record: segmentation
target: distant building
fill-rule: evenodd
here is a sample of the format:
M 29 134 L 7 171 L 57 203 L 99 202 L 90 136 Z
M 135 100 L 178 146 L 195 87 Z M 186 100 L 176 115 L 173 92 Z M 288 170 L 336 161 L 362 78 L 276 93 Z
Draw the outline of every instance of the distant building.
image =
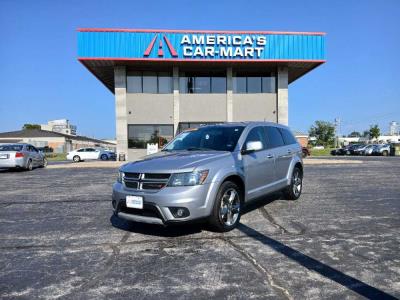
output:
M 87 137 L 83 136 L 66 134 L 53 131 L 34 129 L 27 129 L 29 130 L 24 130 L 9 132 L 0 133 L 0 143 L 19 143 L 17 142 L 29 143 L 37 147 L 49 147 L 53 149 L 55 153 L 63 153 L 84 147 L 100 147 L 112 149 L 114 150 L 116 146 L 115 143 Z
M 69 120 L 65 119 L 59 119 L 57 120 L 52 120 L 47 122 L 49 123 L 40 125 L 42 130 L 48 131 L 52 131 L 64 134 L 71 135 L 76 135 L 77 130 L 77 126 L 73 125 L 69 123 Z
M 389 130 L 389 135 L 393 136 L 395 135 L 399 135 L 400 127 L 398 122 L 394 121 L 392 121 L 391 123 L 390 121 Z
M 293 131 L 294 136 L 295 136 L 299 143 L 302 147 L 307 147 L 308 145 L 309 135 L 306 133 L 301 132 L 297 131 Z

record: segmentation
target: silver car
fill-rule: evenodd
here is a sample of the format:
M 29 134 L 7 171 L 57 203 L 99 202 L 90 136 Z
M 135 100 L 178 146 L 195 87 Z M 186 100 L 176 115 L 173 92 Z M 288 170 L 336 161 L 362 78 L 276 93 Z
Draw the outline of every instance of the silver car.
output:
M 38 150 L 32 145 L 23 143 L 19 143 L 15 144 L 0 144 L 0 169 L 20 168 L 31 171 L 35 167 L 47 167 L 47 160 L 44 154 Z
M 120 168 L 117 182 L 113 186 L 112 203 L 115 215 L 124 219 L 139 222 L 158 224 L 166 224 L 206 219 L 218 231 L 229 231 L 237 226 L 244 205 L 255 199 L 277 191 L 282 190 L 286 199 L 296 200 L 300 197 L 302 190 L 303 170 L 302 149 L 288 127 L 274 123 L 260 122 L 228 123 L 201 127 L 197 129 L 181 133 L 158 153 L 148 156 L 143 160 L 125 164 Z

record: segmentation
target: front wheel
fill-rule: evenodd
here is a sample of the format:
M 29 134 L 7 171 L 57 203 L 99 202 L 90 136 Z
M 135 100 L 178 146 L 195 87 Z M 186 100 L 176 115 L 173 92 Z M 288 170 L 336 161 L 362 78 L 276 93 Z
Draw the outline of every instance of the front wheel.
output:
M 106 154 L 102 154 L 100 158 L 101 158 L 102 161 L 108 160 L 108 156 Z
M 73 158 L 73 161 L 76 162 L 80 162 L 81 160 L 79 156 L 77 155 L 76 154 Z
M 46 168 L 48 164 L 48 162 L 46 158 L 43 158 L 42 166 L 40 167 L 45 168 Z
M 286 199 L 291 200 L 296 200 L 301 196 L 302 190 L 303 173 L 301 169 L 299 167 L 295 167 L 293 171 L 290 185 L 284 190 L 284 195 Z
M 238 186 L 234 183 L 230 181 L 225 181 L 221 186 L 218 192 L 215 200 L 213 209 L 212 214 L 210 217 L 210 223 L 213 227 L 215 229 L 220 232 L 226 232 L 231 230 L 236 227 L 240 220 L 242 199 L 242 195 L 240 190 Z
M 383 156 L 388 156 L 389 154 L 390 153 L 386 150 L 385 149 L 382 153 Z

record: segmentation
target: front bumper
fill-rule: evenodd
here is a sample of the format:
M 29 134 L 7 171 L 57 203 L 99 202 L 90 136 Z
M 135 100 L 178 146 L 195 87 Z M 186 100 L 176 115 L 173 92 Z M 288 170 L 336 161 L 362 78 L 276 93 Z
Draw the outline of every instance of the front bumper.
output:
M 178 187 L 167 187 L 155 192 L 127 188 L 124 184 L 117 182 L 113 186 L 112 200 L 114 212 L 117 216 L 128 220 L 145 223 L 158 224 L 164 224 L 182 222 L 187 222 L 207 217 L 210 215 L 218 189 L 218 183 L 212 183 L 194 186 Z M 128 195 L 143 197 L 143 210 L 127 208 L 125 204 L 125 200 Z M 189 216 L 180 218 L 174 216 L 170 209 L 175 207 L 186 208 L 189 212 Z

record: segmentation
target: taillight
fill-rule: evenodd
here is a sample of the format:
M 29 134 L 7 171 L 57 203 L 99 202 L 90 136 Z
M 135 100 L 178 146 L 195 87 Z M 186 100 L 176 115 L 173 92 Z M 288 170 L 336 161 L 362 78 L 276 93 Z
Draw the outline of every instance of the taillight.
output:
M 24 154 L 20 152 L 18 152 L 15 154 L 15 158 L 19 158 L 24 157 Z

